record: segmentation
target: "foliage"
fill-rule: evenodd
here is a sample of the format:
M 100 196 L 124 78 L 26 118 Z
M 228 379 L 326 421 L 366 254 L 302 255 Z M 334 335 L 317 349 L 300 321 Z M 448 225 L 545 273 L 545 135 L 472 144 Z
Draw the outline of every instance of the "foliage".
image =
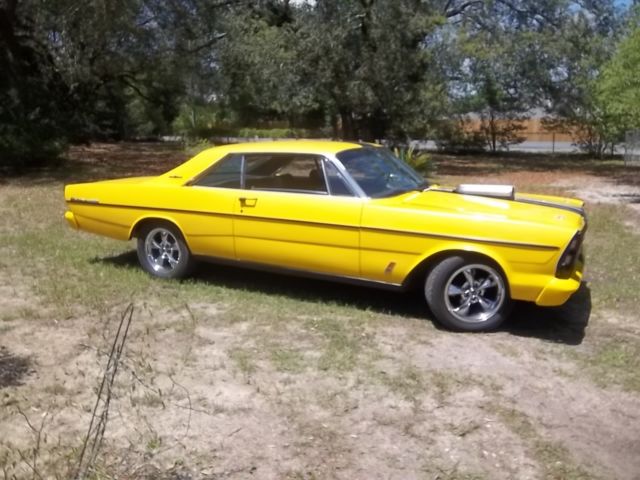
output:
M 604 66 L 603 71 L 596 84 L 596 96 L 597 102 L 601 109 L 603 117 L 607 118 L 607 123 L 612 140 L 622 140 L 626 131 L 640 128 L 640 27 L 635 27 L 619 45 L 613 58 Z
M 312 2 L 281 0 L 182 0 L 168 3 L 162 0 L 21 0 L 3 0 L 0 7 L 0 151 L 4 162 L 24 165 L 49 158 L 70 142 L 104 139 L 144 138 L 175 134 L 201 139 L 242 129 L 282 129 L 294 132 L 330 132 L 330 136 L 348 139 L 405 141 L 409 138 L 436 138 L 441 145 L 472 147 L 482 144 L 494 151 L 521 141 L 520 120 L 540 110 L 578 136 L 577 142 L 595 153 L 603 152 L 636 115 L 628 110 L 635 98 L 629 89 L 622 101 L 615 94 L 626 77 L 633 84 L 633 72 L 625 70 L 637 49 L 634 33 L 620 45 L 616 59 L 610 61 L 626 18 L 634 19 L 613 0 L 581 2 L 574 0 L 445 0 L 319 0 Z M 271 137 L 286 133 L 274 131 Z
M 608 120 L 597 103 L 596 94 L 596 84 L 599 73 L 604 64 L 611 56 L 617 36 L 621 27 L 621 17 L 616 12 L 615 2 L 604 1 L 602 2 L 590 2 L 578 10 L 565 12 L 550 30 L 554 35 L 545 48 L 538 56 L 542 67 L 539 71 L 538 81 L 539 91 L 545 100 L 544 106 L 552 122 L 563 127 L 565 131 L 573 134 L 575 142 L 580 148 L 589 153 L 600 156 L 612 148 Z
M 417 171 L 425 175 L 427 175 L 433 171 L 433 165 L 431 156 L 427 152 L 419 151 L 416 148 L 415 144 L 411 144 L 407 147 L 395 148 L 393 152 L 395 156 L 403 161 L 412 167 Z
M 414 1 L 389 2 L 348 0 L 342 2 L 326 1 L 294 7 L 287 2 L 268 2 L 269 6 L 280 5 L 279 10 L 254 8 L 242 13 L 232 15 L 227 36 L 221 46 L 221 72 L 229 106 L 239 114 L 241 123 L 248 124 L 285 117 L 293 127 L 317 128 L 329 124 L 333 129 L 333 136 L 352 139 L 372 139 L 406 135 L 407 131 L 420 129 L 428 117 L 429 110 L 424 108 L 431 92 L 439 88 L 439 102 L 444 93 L 443 81 L 433 60 L 432 50 L 436 48 L 436 40 L 432 37 L 443 20 L 441 14 L 428 2 L 420 3 L 417 8 Z M 431 116 L 440 111 L 432 108 Z
M 459 114 L 470 115 L 466 123 L 479 124 L 474 130 L 482 135 L 485 145 L 493 152 L 524 140 L 519 134 L 523 127 L 521 123 L 535 105 L 529 86 L 528 76 L 530 72 L 522 58 L 523 54 L 521 46 L 524 43 L 534 43 L 538 40 L 527 29 L 523 32 L 521 28 L 524 21 L 516 18 L 514 22 L 505 23 L 505 7 L 499 2 L 487 4 L 473 16 L 465 20 L 460 29 L 454 53 L 456 54 L 458 77 L 453 83 L 454 108 Z
M 174 132 L 187 138 L 209 138 L 216 129 L 224 128 L 225 123 L 218 109 L 212 105 L 199 105 L 193 101 L 188 104 L 184 102 L 178 115 L 173 122 L 173 128 Z
M 184 143 L 184 149 L 190 157 L 192 157 L 205 150 L 211 148 L 215 146 L 206 139 L 195 139 L 187 137 Z
M 264 138 L 273 139 L 296 138 L 306 137 L 305 131 L 301 129 L 279 128 L 264 129 L 256 128 L 243 128 L 238 131 L 237 136 L 243 138 Z
M 456 120 L 442 121 L 438 123 L 436 127 L 437 137 L 437 145 L 440 150 L 457 151 L 472 152 L 477 151 L 481 151 L 485 148 L 486 140 L 482 132 L 466 128 L 467 120 L 463 115 Z
M 224 102 L 237 114 L 240 126 L 255 126 L 261 121 L 268 121 L 284 117 L 290 119 L 294 125 L 300 117 L 310 115 L 317 107 L 312 80 L 314 73 L 313 63 L 300 61 L 302 53 L 300 43 L 305 43 L 304 34 L 289 16 L 289 7 L 274 18 L 271 12 L 257 8 L 235 13 L 227 17 L 227 35 L 220 45 L 221 80 L 225 94 Z
M 70 126 L 64 121 L 67 117 L 68 90 L 56 70 L 44 44 L 37 39 L 32 24 L 33 11 L 26 11 L 21 18 L 17 17 L 17 2 L 7 2 L 0 5 L 0 89 L 0 168 L 7 167 L 20 168 L 44 162 L 60 153 L 66 142 L 65 127 Z

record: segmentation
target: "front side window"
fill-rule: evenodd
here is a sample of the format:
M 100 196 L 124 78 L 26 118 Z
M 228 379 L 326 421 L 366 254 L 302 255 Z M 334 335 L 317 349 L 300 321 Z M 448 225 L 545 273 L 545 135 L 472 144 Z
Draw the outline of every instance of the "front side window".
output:
M 335 165 L 329 161 L 325 161 L 325 170 L 327 181 L 329 186 L 330 194 L 334 196 L 352 196 L 354 195 L 351 190 L 348 186 L 344 178 Z
M 350 175 L 358 184 L 367 196 L 374 198 L 386 197 L 408 192 L 414 190 L 422 190 L 428 187 L 426 181 L 417 173 L 406 164 L 398 159 L 386 149 L 378 147 L 372 148 L 366 147 L 348 150 L 338 153 L 337 157 Z

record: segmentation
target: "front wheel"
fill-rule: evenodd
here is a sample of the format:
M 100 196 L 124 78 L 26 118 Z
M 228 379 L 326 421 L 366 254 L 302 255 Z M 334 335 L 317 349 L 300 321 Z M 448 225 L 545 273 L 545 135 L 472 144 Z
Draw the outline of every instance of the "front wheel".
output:
M 188 248 L 180 232 L 173 225 L 162 223 L 157 223 L 144 227 L 137 239 L 137 252 L 139 261 L 144 270 L 152 275 L 163 278 L 183 278 L 191 269 L 191 256 Z
M 470 259 L 460 256 L 456 256 L 445 259 L 434 267 L 428 276 L 425 283 L 425 296 L 428 304 L 437 321 L 451 329 L 461 331 L 484 331 L 496 329 L 508 316 L 512 303 L 509 297 L 504 277 L 496 268 L 484 260 Z

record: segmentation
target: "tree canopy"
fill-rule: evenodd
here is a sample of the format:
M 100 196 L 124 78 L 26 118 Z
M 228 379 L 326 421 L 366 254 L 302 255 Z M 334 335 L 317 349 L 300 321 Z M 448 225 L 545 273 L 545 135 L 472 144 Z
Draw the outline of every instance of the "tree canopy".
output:
M 433 138 L 454 143 L 469 140 L 460 119 L 472 116 L 480 122 L 480 142 L 494 150 L 520 140 L 518 121 L 539 110 L 561 127 L 585 134 L 584 146 L 595 151 L 619 139 L 624 129 L 638 126 L 640 103 L 638 91 L 640 38 L 633 10 L 620 7 L 615 0 L 582 1 L 564 0 L 298 0 L 0 0 L 0 162 L 27 165 L 51 158 L 69 142 L 103 139 L 143 138 L 175 134 L 206 136 L 246 127 L 296 129 L 311 134 L 365 140 L 382 139 Z
M 597 102 L 603 113 L 608 120 L 607 124 L 615 139 L 629 130 L 640 129 L 640 27 L 636 26 L 629 33 L 619 44 L 612 59 L 605 64 L 597 83 Z

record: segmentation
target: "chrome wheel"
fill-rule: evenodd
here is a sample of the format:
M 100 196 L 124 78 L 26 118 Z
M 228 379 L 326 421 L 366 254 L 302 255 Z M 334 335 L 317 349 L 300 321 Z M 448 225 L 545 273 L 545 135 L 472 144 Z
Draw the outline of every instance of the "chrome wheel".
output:
M 461 322 L 470 323 L 481 323 L 490 319 L 500 311 L 505 301 L 506 291 L 501 275 L 489 266 L 481 264 L 470 264 L 458 269 L 446 280 L 444 291 L 444 300 L 446 308 L 451 315 Z
M 170 274 L 179 266 L 185 255 L 178 240 L 172 231 L 162 227 L 158 227 L 149 231 L 145 238 L 144 245 L 144 250 L 145 258 L 150 268 L 156 273 L 163 276 Z

